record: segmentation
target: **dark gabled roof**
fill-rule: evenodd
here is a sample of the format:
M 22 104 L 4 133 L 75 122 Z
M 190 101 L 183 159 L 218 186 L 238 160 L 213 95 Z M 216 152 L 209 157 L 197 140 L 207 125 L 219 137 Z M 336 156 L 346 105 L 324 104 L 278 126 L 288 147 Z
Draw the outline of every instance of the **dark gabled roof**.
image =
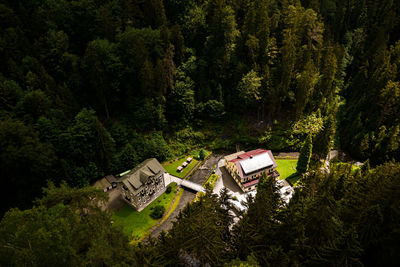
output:
M 123 176 L 120 180 L 130 191 L 136 191 L 144 184 L 145 184 L 148 178 L 157 174 L 161 172 L 162 173 L 166 172 L 160 163 L 155 158 L 151 158 L 144 161 L 138 165 L 133 169 Z

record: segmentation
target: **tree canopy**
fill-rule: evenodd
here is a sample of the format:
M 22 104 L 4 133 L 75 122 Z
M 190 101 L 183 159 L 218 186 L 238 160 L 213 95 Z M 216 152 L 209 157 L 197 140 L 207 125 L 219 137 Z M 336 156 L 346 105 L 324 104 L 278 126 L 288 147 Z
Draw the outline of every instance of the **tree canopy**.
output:
M 361 0 L 228 0 L 70 0 L 20 1 L 2 0 L 0 7 L 0 177 L 7 194 L 1 195 L 0 214 L 3 218 L 0 229 L 2 265 L 54 265 L 57 259 L 64 265 L 115 265 L 112 254 L 127 260 L 120 265 L 177 265 L 192 260 L 204 265 L 332 265 L 390 265 L 398 248 L 398 163 L 400 155 L 400 2 L 388 0 L 369 1 Z M 231 211 L 226 193 L 223 200 L 209 194 L 184 209 L 171 232 L 147 245 L 126 249 L 126 238 L 111 230 L 109 216 L 95 209 L 84 216 L 72 208 L 73 203 L 49 193 L 97 195 L 85 187 L 105 175 L 122 173 L 150 156 L 162 161 L 190 154 L 195 150 L 232 151 L 237 145 L 246 150 L 262 147 L 276 151 L 302 151 L 299 171 L 306 174 L 289 205 L 282 204 L 276 195 L 277 187 L 266 178 L 257 197 L 250 201 L 248 214 L 239 214 L 241 220 L 230 230 Z M 362 171 L 352 172 L 346 169 L 331 170 L 331 174 L 321 174 L 315 166 L 333 149 L 340 149 L 355 161 L 366 161 Z M 186 243 L 179 245 L 181 238 L 194 239 L 199 246 Z M 49 181 L 56 185 L 44 193 L 40 190 Z M 93 227 L 104 227 L 104 231 L 94 232 Z M 42 201 L 54 197 L 50 206 Z M 41 252 L 50 251 L 47 259 Z M 32 204 L 35 198 L 44 200 Z

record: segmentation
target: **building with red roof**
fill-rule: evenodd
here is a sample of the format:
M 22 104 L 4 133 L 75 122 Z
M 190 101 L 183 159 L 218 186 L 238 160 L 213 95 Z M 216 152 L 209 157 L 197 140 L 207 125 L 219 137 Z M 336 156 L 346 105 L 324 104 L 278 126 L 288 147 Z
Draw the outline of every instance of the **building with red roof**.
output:
M 272 154 L 271 150 L 258 149 L 246 152 L 243 151 L 232 154 L 225 157 L 225 166 L 228 172 L 239 186 L 244 192 L 255 190 L 259 181 L 259 179 L 264 172 L 275 177 L 275 178 L 279 177 L 279 173 L 276 170 L 277 165 L 275 160 Z

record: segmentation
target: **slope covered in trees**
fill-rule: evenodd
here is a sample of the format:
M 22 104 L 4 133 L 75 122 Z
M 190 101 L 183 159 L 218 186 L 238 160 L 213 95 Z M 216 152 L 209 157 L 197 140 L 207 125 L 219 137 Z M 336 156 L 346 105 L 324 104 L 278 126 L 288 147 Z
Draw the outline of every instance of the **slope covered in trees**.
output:
M 48 180 L 58 184 L 65 180 L 69 186 L 84 187 L 105 174 L 123 172 L 147 157 L 156 157 L 161 161 L 186 152 L 191 148 L 205 143 L 215 148 L 232 149 L 235 144 L 251 148 L 261 146 L 277 150 L 312 149 L 311 161 L 323 160 L 335 142 L 335 147 L 342 149 L 355 159 L 369 162 L 373 167 L 400 158 L 400 73 L 400 1 L 332 0 L 112 0 L 60 0 L 22 1 L 0 0 L 0 167 L 0 177 L 9 194 L 1 194 L 0 215 L 12 207 L 29 208 Z M 286 245 L 272 243 L 265 245 L 265 253 L 253 248 L 247 248 L 241 252 L 239 260 L 273 265 L 272 259 L 287 259 L 288 264 L 322 264 L 329 260 L 379 262 L 386 255 L 373 240 L 372 236 L 383 236 L 394 224 L 385 229 L 361 229 L 363 220 L 376 220 L 372 225 L 382 221 L 388 208 L 369 207 L 364 203 L 355 202 L 365 208 L 363 217 L 341 213 L 343 193 L 327 198 L 314 199 L 318 194 L 299 191 L 288 211 L 309 205 L 340 205 L 320 210 L 327 213 L 319 218 L 313 207 L 306 211 L 330 231 L 313 236 L 305 218 L 295 218 L 304 228 L 294 229 Z M 268 236 L 284 232 L 277 221 L 290 228 L 289 218 L 261 206 L 259 211 L 250 211 L 238 225 L 243 230 L 269 229 L 267 233 L 251 232 L 256 244 Z M 196 248 L 165 250 L 170 256 L 188 258 L 194 255 L 203 263 L 210 262 L 219 265 L 233 259 L 229 253 L 250 242 L 219 229 L 215 230 L 225 235 L 213 238 L 215 244 L 228 248 L 220 259 Z M 345 177 L 333 186 L 348 189 L 356 195 L 369 192 L 363 183 L 354 181 L 354 174 L 335 174 L 331 177 Z M 202 213 L 219 201 L 209 196 L 202 202 L 188 207 L 185 216 L 189 218 L 191 211 Z M 35 208 L 31 212 L 32 216 L 72 214 L 67 208 Z M 143 255 L 152 255 L 162 243 L 171 244 L 179 231 L 175 230 L 160 243 L 143 249 Z M 200 232 L 202 225 L 226 223 L 225 210 L 214 209 L 214 222 L 198 221 Z M 252 222 L 248 217 L 263 211 L 272 216 L 268 222 Z M 308 184 L 313 188 L 325 186 L 325 178 L 314 178 L 322 183 Z M 386 175 L 392 165 L 378 168 Z M 16 220 L 25 212 L 13 211 Z M 275 200 L 265 196 L 267 202 L 274 206 Z M 177 229 L 187 223 L 183 218 Z M 393 253 L 388 249 L 388 262 Z
M 88 0 L 82 1 L 59 1 L 47 0 L 34 2 L 24 1 L 2 1 L 0 8 L 2 33 L 1 37 L 0 114 L 4 131 L 2 135 L 2 158 L 11 160 L 15 169 L 2 166 L 0 172 L 4 178 L 11 182 L 9 187 L 19 196 L 17 202 L 2 201 L 4 211 L 11 206 L 28 204 L 48 179 L 57 182 L 64 179 L 72 185 L 85 185 L 101 175 L 124 171 L 146 157 L 155 156 L 161 160 L 170 156 L 170 149 L 166 147 L 165 136 L 187 127 L 196 127 L 228 117 L 248 115 L 263 121 L 294 120 L 318 110 L 325 116 L 336 108 L 336 76 L 341 47 L 325 36 L 323 20 L 316 10 L 302 6 L 300 2 L 278 2 L 266 0 L 248 1 L 135 1 L 131 0 L 109 1 Z M 11 148 L 24 155 L 23 139 L 13 146 L 11 135 L 18 135 L 18 131 L 6 132 L 19 123 L 32 135 L 32 153 L 39 153 L 46 165 L 30 162 L 28 167 L 21 171 L 26 155 L 13 156 Z M 35 180 L 33 188 L 26 185 L 31 180 Z

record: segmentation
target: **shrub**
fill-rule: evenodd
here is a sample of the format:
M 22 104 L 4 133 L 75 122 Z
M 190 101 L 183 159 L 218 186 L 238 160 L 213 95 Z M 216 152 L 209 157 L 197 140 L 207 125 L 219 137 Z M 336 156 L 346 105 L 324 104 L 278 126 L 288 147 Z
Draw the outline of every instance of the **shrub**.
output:
M 199 153 L 199 156 L 202 161 L 205 157 L 206 155 L 206 154 L 205 150 L 201 149 Z
M 165 207 L 160 205 L 156 205 L 158 206 L 155 206 L 154 210 L 150 213 L 150 217 L 152 217 L 154 219 L 158 219 L 162 217 L 165 211 Z
M 172 188 L 170 185 L 166 188 L 166 193 L 169 194 L 171 192 Z

